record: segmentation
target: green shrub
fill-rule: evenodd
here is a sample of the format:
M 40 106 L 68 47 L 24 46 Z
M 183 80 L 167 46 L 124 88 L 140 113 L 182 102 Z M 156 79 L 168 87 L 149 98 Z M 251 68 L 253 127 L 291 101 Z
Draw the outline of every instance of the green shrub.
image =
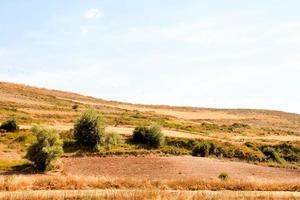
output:
M 114 132 L 109 132 L 104 134 L 101 140 L 101 144 L 107 148 L 105 149 L 110 149 L 112 145 L 113 146 L 121 143 L 123 143 L 123 138 L 118 134 Z
M 10 119 L 6 121 L 1 124 L 0 129 L 2 129 L 6 131 L 7 132 L 15 132 L 19 130 L 19 126 L 18 126 L 16 121 L 14 119 Z
M 165 139 L 160 126 L 156 125 L 151 125 L 153 126 L 150 126 L 148 130 L 149 130 L 146 134 L 146 138 L 147 144 L 148 146 L 157 148 L 157 147 L 161 146 L 164 142 Z
M 274 147 L 277 153 L 278 152 L 286 161 L 293 162 L 298 162 L 300 159 L 300 149 L 293 146 L 292 144 L 288 143 L 282 143 L 280 144 L 274 146 Z
M 207 157 L 208 156 L 211 154 L 213 154 L 216 148 L 216 145 L 214 143 L 209 141 L 210 142 L 203 142 L 205 141 L 201 142 L 194 147 L 192 151 L 192 155 L 195 156 Z
M 165 139 L 160 126 L 156 125 L 152 125 L 148 127 L 141 126 L 134 129 L 132 137 L 132 141 L 135 143 L 144 144 L 148 146 L 148 147 L 157 148 L 163 144 Z
M 97 112 L 94 110 L 88 110 L 82 114 L 75 123 L 74 128 L 74 136 L 77 143 L 83 146 L 93 148 L 97 148 L 101 140 L 101 137 L 104 133 L 105 129 L 105 125 L 103 117 Z
M 138 127 L 136 127 L 133 132 L 132 139 L 133 142 L 136 143 L 145 144 L 147 143 L 146 138 L 146 134 L 148 131 L 148 127 L 142 126 Z
M 248 147 L 242 146 L 237 148 L 236 148 L 234 152 L 235 152 L 234 157 L 244 160 L 251 161 L 263 161 L 265 158 L 264 154 L 259 150 L 254 150 Z
M 218 178 L 223 181 L 225 181 L 229 179 L 229 177 L 228 173 L 224 172 L 223 172 L 219 174 Z
M 267 158 L 275 161 L 279 163 L 283 163 L 283 159 L 279 156 L 275 149 L 271 147 L 266 147 L 262 149 L 262 151 Z
M 59 137 L 58 133 L 53 129 L 45 129 L 40 127 L 36 127 L 32 129 L 33 131 L 36 135 L 37 141 L 28 148 L 27 151 L 26 158 L 33 162 L 35 167 L 38 171 L 44 171 L 48 170 L 52 167 L 52 163 L 63 154 L 62 142 Z

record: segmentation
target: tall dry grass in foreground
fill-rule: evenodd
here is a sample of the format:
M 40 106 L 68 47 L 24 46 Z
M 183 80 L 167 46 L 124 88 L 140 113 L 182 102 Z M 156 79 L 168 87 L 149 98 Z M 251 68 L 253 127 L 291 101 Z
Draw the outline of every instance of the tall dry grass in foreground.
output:
M 167 190 L 223 190 L 246 191 L 300 191 L 300 181 L 295 181 L 291 182 L 285 181 L 273 181 L 251 180 L 234 180 L 222 181 L 217 179 L 213 180 L 198 180 L 194 179 L 174 180 L 155 180 L 133 179 L 128 178 L 124 179 L 117 178 L 113 179 L 102 177 L 64 176 L 59 176 L 55 175 L 51 176 L 32 176 L 20 175 L 18 176 L 0 176 L 0 190 L 3 191 L 32 190 L 63 190 L 96 189 L 134 189 Z
M 215 200 L 219 199 L 232 200 L 239 199 L 250 200 L 254 199 L 269 200 L 281 199 L 286 200 L 300 199 L 300 194 L 295 192 L 252 192 L 246 191 L 242 192 L 230 191 L 202 191 L 198 192 L 188 191 L 178 191 L 156 190 L 82 190 L 62 190 L 60 191 L 33 191 L 11 192 L 0 192 L 0 200 L 61 200 L 65 199 L 72 200 L 79 200 L 83 199 L 88 200 L 88 199 L 95 200 L 136 200 L 158 200 L 162 199 L 167 200 L 196 200 L 200 199 Z

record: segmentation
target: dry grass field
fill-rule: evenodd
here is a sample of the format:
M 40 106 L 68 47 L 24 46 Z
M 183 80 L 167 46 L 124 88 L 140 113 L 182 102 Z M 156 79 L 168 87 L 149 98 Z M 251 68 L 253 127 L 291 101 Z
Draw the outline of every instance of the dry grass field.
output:
M 115 190 L 54 190 L 39 191 L 9 192 L 0 193 L 0 199 L 3 200 L 50 200 L 77 199 L 110 200 L 120 199 L 125 200 L 154 200 L 158 199 L 171 200 L 175 199 L 180 200 L 216 200 L 220 199 L 225 200 L 241 200 L 239 199 L 248 200 L 258 199 L 263 200 L 273 200 L 277 199 L 284 200 L 295 200 L 300 198 L 299 193 L 291 192 L 249 192 L 241 191 L 237 192 L 227 191 L 199 191 L 195 192 L 187 191 L 176 191 L 154 190 Z
M 258 149 L 262 145 L 274 145 L 278 148 L 284 148 L 286 144 L 293 145 L 297 152 L 300 147 L 300 115 L 296 114 L 277 111 L 241 109 L 219 109 L 184 107 L 176 107 L 160 105 L 143 105 L 109 101 L 68 92 L 38 88 L 17 84 L 0 82 L 0 123 L 9 118 L 15 118 L 22 129 L 17 133 L 0 133 L 0 199 L 18 199 L 22 200 L 35 199 L 300 199 L 300 165 L 299 161 L 260 162 L 254 159 L 265 156 L 259 151 L 250 148 Z M 58 163 L 59 167 L 53 171 L 45 174 L 39 174 L 17 169 L 27 165 L 28 161 L 24 159 L 25 151 L 35 138 L 30 129 L 35 124 L 39 124 L 57 129 L 64 142 L 64 149 L 65 153 Z M 122 144 L 108 149 L 102 149 L 97 153 L 79 150 L 72 142 L 72 129 L 75 120 L 81 112 L 91 107 L 102 113 L 106 119 L 107 130 L 121 135 L 126 141 Z M 135 126 L 153 124 L 160 124 L 167 139 L 165 146 L 155 150 L 145 148 L 131 144 L 128 140 Z M 191 146 L 200 141 L 212 141 L 228 151 L 238 152 L 240 157 L 213 156 L 208 158 L 191 157 Z M 222 172 L 227 172 L 230 178 L 226 181 L 219 180 L 218 175 Z M 245 146 L 245 142 L 250 142 L 254 147 Z

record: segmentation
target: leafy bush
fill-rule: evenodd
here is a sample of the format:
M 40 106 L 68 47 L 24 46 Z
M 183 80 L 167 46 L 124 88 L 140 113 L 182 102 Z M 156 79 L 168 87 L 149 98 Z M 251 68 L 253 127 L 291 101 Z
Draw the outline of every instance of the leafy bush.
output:
M 1 124 L 0 129 L 2 129 L 6 131 L 7 132 L 15 132 L 19 130 L 19 126 L 18 126 L 16 121 L 14 119 L 10 119 L 6 121 Z
M 146 138 L 146 134 L 148 131 L 148 127 L 142 126 L 138 127 L 136 127 L 133 132 L 132 139 L 133 142 L 136 143 L 146 144 L 147 143 Z
M 148 127 L 140 126 L 142 127 L 136 127 L 133 132 L 132 139 L 133 142 L 135 143 L 144 144 L 148 146 L 148 147 L 157 148 L 163 144 L 165 139 L 160 126 L 156 125 L 152 125 Z
M 198 156 L 205 157 L 212 153 L 214 153 L 215 149 L 216 149 L 216 145 L 212 142 L 208 141 L 210 142 L 202 142 L 198 144 L 193 148 L 192 153 L 193 156 Z
M 114 132 L 109 132 L 104 134 L 101 140 L 101 144 L 105 146 L 107 150 L 111 148 L 111 146 L 116 145 L 122 143 L 123 143 L 123 141 L 122 137 L 118 134 Z
M 219 174 L 218 178 L 223 181 L 225 181 L 229 179 L 229 177 L 228 173 L 224 172 L 223 172 Z
M 162 145 L 163 144 L 165 139 L 160 126 L 157 125 L 153 125 L 149 127 L 149 131 L 147 132 L 146 137 L 147 145 L 151 147 L 155 147 L 156 148 Z
M 279 163 L 283 163 L 283 159 L 279 156 L 275 149 L 271 147 L 266 147 L 262 149 L 262 151 L 266 157 Z
M 296 162 L 300 161 L 300 149 L 293 146 L 292 144 L 288 143 L 282 143 L 274 146 L 275 149 L 281 156 L 283 158 L 287 161 L 292 162 Z
M 241 146 L 242 147 L 238 147 L 234 152 L 235 152 L 234 157 L 236 157 L 243 160 L 252 161 L 263 161 L 265 159 L 265 155 L 260 151 L 258 150 L 254 150 L 249 147 Z
M 101 137 L 104 133 L 105 129 L 105 125 L 103 117 L 97 112 L 94 110 L 88 110 L 85 112 L 79 117 L 74 126 L 74 135 L 75 139 L 80 145 L 93 148 L 97 148 L 101 140 Z
M 39 127 L 35 127 L 31 130 L 36 134 L 37 141 L 29 147 L 27 151 L 26 158 L 33 162 L 35 167 L 38 171 L 44 171 L 48 170 L 52 167 L 52 163 L 63 154 L 62 142 L 60 139 L 58 134 L 55 129 L 46 129 Z

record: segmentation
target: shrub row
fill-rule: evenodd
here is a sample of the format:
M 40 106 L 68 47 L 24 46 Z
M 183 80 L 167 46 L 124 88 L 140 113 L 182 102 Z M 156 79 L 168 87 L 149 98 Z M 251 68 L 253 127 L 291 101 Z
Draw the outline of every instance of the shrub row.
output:
M 244 145 L 238 146 L 240 145 L 234 145 L 226 143 L 226 144 L 210 141 L 202 141 L 197 144 L 192 150 L 192 154 L 193 156 L 197 156 L 206 157 L 210 155 L 214 155 L 218 157 L 232 158 L 236 158 L 249 161 L 260 161 L 258 162 L 264 161 L 265 157 L 263 153 L 259 151 L 254 150 Z
M 300 162 L 300 149 L 288 143 L 284 143 L 276 145 L 261 145 L 250 142 L 243 144 L 237 145 L 239 144 L 224 143 L 213 141 L 196 140 L 188 139 L 170 138 L 166 138 L 166 145 L 171 146 L 178 148 L 182 148 L 191 151 L 192 156 L 198 156 L 203 157 L 212 156 L 228 158 L 235 158 L 243 160 L 263 162 L 272 161 L 280 163 L 289 162 Z

